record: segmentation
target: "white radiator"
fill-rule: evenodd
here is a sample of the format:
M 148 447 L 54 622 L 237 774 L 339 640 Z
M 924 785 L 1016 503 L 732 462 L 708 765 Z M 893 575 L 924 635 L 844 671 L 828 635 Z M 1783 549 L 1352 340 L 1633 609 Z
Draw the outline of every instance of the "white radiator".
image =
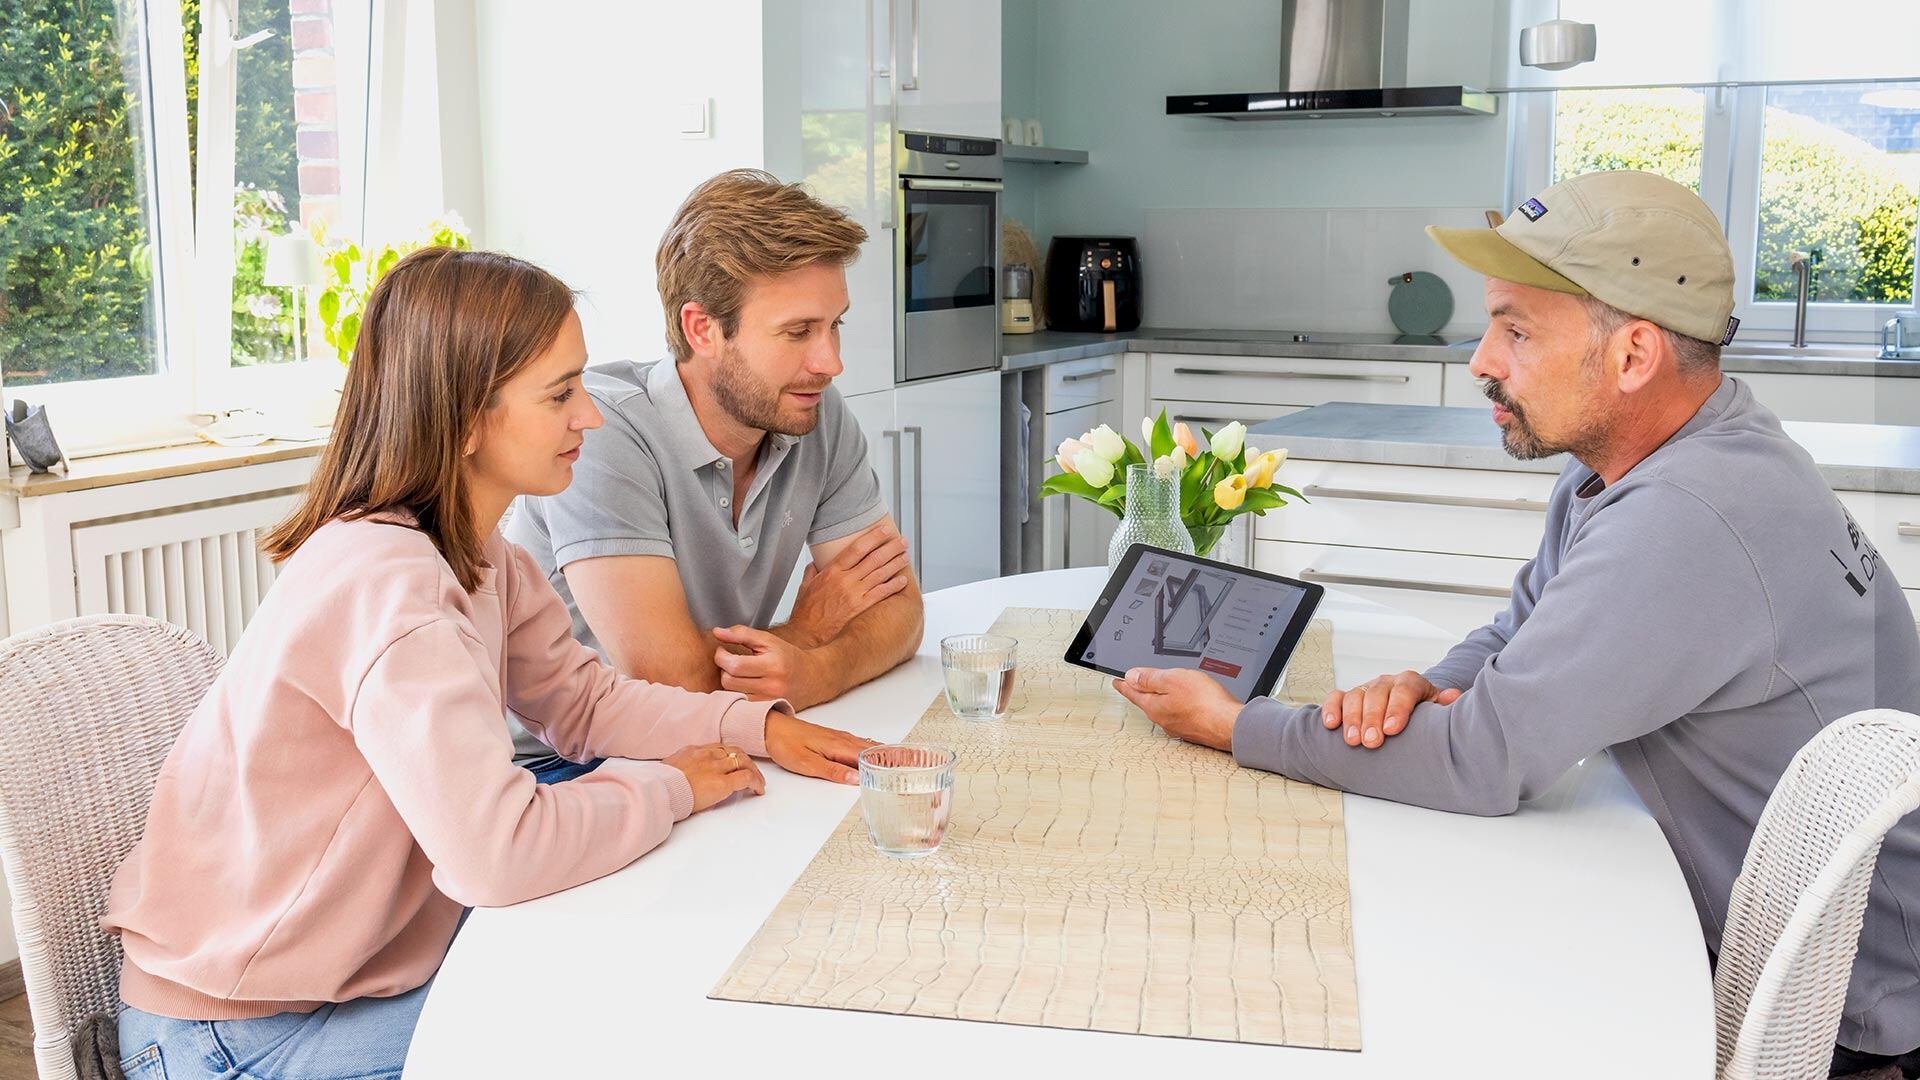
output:
M 259 540 L 295 507 L 300 495 L 290 492 L 77 525 L 71 531 L 76 589 L 80 614 L 108 613 L 145 615 L 180 625 L 202 636 L 224 657 L 234 646 L 274 580 L 275 567 L 259 549 Z

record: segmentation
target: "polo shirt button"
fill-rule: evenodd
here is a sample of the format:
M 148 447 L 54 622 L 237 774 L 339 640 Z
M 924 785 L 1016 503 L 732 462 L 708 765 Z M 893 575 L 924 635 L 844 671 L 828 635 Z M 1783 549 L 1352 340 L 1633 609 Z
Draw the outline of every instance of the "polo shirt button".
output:
M 716 468 L 723 470 L 727 469 L 729 462 L 725 459 L 721 459 L 716 464 Z
M 729 506 L 729 499 L 726 497 L 722 497 L 719 501 L 720 507 L 725 508 Z
M 742 549 L 747 549 L 752 547 L 754 543 L 753 537 L 744 537 L 740 539 L 739 544 Z

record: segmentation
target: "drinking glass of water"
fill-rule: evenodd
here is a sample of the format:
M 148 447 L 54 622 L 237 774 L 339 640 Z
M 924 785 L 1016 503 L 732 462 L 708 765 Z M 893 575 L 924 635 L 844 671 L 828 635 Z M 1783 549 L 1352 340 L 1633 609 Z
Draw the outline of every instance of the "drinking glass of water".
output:
M 861 752 L 858 758 L 862 813 L 874 846 L 885 856 L 900 859 L 917 859 L 933 852 L 941 842 L 951 817 L 956 754 L 949 748 L 919 744 L 874 745 Z
M 1015 656 L 1018 643 L 1014 638 L 991 634 L 965 634 L 942 639 L 941 650 L 946 697 L 953 714 L 971 721 L 1000 720 L 1007 716 L 1015 678 Z

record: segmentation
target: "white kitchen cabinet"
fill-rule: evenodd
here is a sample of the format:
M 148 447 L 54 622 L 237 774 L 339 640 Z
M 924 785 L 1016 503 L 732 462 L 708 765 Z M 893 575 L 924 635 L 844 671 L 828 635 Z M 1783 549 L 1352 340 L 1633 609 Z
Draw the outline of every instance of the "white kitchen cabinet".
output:
M 1461 638 L 1489 621 L 1509 604 L 1512 581 L 1525 560 L 1426 552 L 1336 546 L 1257 539 L 1255 568 L 1316 583 L 1372 600 L 1427 621 Z
M 899 489 L 895 479 L 900 475 L 903 456 L 895 414 L 895 393 L 889 390 L 846 397 L 846 405 L 862 430 L 867 446 L 869 460 L 877 476 L 882 496 L 899 525 Z
M 1075 438 L 1103 424 L 1136 439 L 1123 422 L 1120 406 L 1122 356 L 1108 356 L 1056 363 L 1045 370 L 1044 416 L 1038 426 L 1040 445 L 1033 448 L 1041 480 L 1060 471 L 1054 460 L 1055 450 L 1064 439 Z M 1058 496 L 1041 499 L 1043 568 L 1105 566 L 1108 544 L 1118 524 L 1117 516 L 1082 499 Z
M 849 408 L 860 423 L 883 494 L 909 546 L 922 589 L 931 590 L 998 576 L 1000 559 L 999 372 L 983 373 L 918 383 L 848 399 Z
M 890 6 L 894 40 L 894 76 L 897 82 L 897 127 L 906 130 L 999 139 L 1001 131 L 1001 5 L 999 0 L 880 0 L 882 7 Z
M 1115 515 L 1085 500 L 1069 496 L 1051 496 L 1042 500 L 1043 524 L 1044 568 L 1106 566 L 1107 548 L 1119 521 Z M 1118 429 L 1116 403 L 1108 402 L 1085 405 L 1049 414 L 1045 417 L 1042 479 L 1058 474 L 1060 469 L 1053 459 L 1054 451 L 1064 439 L 1074 438 L 1104 423 Z
M 1444 366 L 1442 396 L 1442 404 L 1452 407 L 1466 407 L 1487 408 L 1489 403 L 1478 380 L 1471 374 L 1466 363 L 1448 363 Z
M 1796 420 L 1905 425 L 1920 425 L 1920 378 L 1855 376 L 1764 372 L 1730 372 L 1736 378 L 1746 383 L 1759 401 L 1783 420 Z
M 1148 355 L 1148 393 L 1154 399 L 1301 407 L 1334 401 L 1434 405 L 1441 404 L 1442 365 L 1433 362 L 1153 353 Z
M 1302 492 L 1308 499 L 1257 519 L 1257 538 L 1375 549 L 1423 551 L 1524 560 L 1532 557 L 1539 545 L 1556 474 L 1291 459 L 1282 468 L 1277 480 Z
M 1256 566 L 1374 599 L 1462 635 L 1486 623 L 1507 602 L 1515 575 L 1537 550 L 1545 525 L 1545 510 L 1556 476 L 1548 474 L 1291 459 L 1282 468 L 1277 480 L 1301 491 L 1309 498 L 1256 519 Z
M 1197 438 L 1202 437 L 1203 431 L 1217 431 L 1233 420 L 1249 427 L 1302 410 L 1305 406 L 1207 401 L 1197 401 L 1156 398 L 1150 401 L 1145 416 L 1156 417 L 1164 410 L 1170 425 L 1185 422 Z M 1260 438 L 1254 437 L 1252 441 L 1258 447 Z M 1129 432 L 1131 438 L 1138 432 Z
M 845 369 L 835 383 L 849 397 L 891 389 L 894 373 L 893 223 L 892 90 L 885 72 L 889 47 L 889 0 L 799 0 L 765 5 L 763 33 L 770 46 L 765 64 L 766 108 L 763 118 L 766 167 L 784 180 L 803 182 L 823 202 L 842 208 L 869 233 L 857 258 L 846 269 L 850 305 L 841 329 L 841 356 Z

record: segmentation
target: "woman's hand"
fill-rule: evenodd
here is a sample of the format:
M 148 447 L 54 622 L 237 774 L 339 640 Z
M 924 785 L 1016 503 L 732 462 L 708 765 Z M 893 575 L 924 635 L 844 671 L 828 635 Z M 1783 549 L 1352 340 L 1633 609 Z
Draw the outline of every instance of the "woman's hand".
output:
M 695 813 L 707 809 L 741 791 L 749 791 L 755 795 L 763 794 L 765 789 L 764 777 L 747 752 L 737 747 L 720 744 L 687 747 L 663 759 L 665 763 L 678 769 L 686 776 L 693 793 Z

